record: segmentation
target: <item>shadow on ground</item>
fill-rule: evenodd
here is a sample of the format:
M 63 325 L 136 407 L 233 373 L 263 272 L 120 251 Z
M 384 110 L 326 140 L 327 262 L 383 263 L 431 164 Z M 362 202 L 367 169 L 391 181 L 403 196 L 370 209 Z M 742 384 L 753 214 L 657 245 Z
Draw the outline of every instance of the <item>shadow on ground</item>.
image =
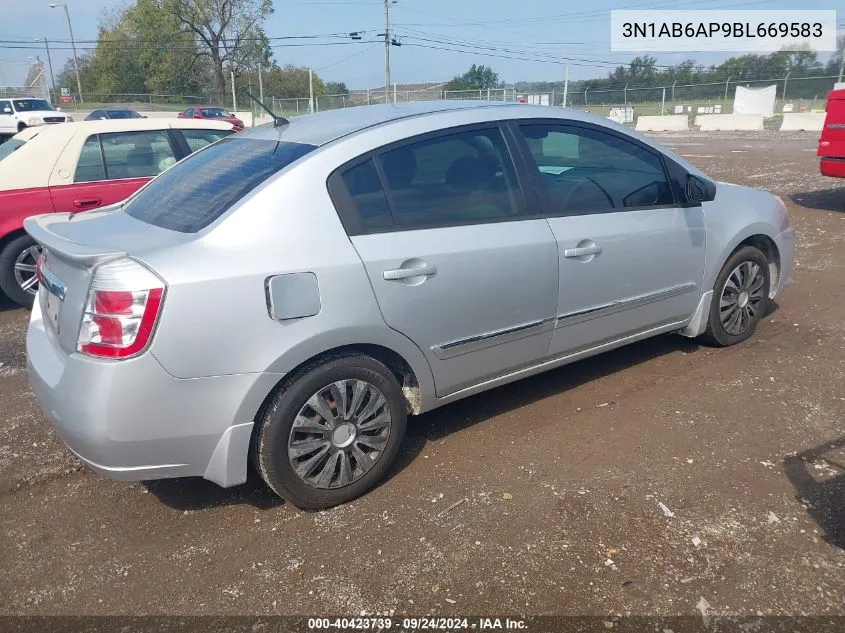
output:
M 806 507 L 807 511 L 823 530 L 825 540 L 835 547 L 845 550 L 845 436 L 784 459 L 784 471 L 797 493 L 798 500 Z
M 835 188 L 806 192 L 795 193 L 789 197 L 796 204 L 806 208 L 838 212 L 845 212 L 845 185 Z
M 699 349 L 697 342 L 675 335 L 664 335 L 629 345 L 625 347 L 471 397 L 409 420 L 403 448 L 381 484 L 385 484 L 415 460 L 427 444 L 489 419 L 614 373 L 671 353 L 693 353 Z M 283 503 L 263 483 L 251 467 L 247 484 L 229 489 L 223 489 L 210 482 L 197 478 L 161 480 L 145 483 L 151 493 L 167 506 L 182 511 L 233 505 L 248 504 L 260 509 L 271 509 Z

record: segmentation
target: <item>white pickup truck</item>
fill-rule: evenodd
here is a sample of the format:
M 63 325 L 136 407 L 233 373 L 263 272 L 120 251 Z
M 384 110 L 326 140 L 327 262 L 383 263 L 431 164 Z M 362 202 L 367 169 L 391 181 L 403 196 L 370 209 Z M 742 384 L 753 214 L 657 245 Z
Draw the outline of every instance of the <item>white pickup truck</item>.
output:
M 26 127 L 67 122 L 73 122 L 73 117 L 55 109 L 44 99 L 26 97 L 28 98 L 0 98 L 0 135 L 6 136 L 16 134 Z

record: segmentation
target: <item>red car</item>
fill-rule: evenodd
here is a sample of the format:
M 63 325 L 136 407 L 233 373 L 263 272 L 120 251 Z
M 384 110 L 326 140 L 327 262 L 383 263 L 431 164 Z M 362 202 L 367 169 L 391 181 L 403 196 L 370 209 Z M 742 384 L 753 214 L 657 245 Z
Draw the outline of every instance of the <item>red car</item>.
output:
M 827 98 L 826 116 L 817 154 L 820 158 L 820 171 L 822 175 L 833 177 L 845 178 L 845 89 L 838 89 L 830 92 Z
M 223 108 L 206 106 L 194 106 L 178 114 L 178 118 L 207 119 L 211 119 L 228 122 L 234 126 L 235 131 L 242 131 L 244 128 L 244 122 L 227 111 Z
M 16 303 L 27 306 L 31 305 L 37 289 L 36 264 L 39 248 L 23 229 L 23 221 L 28 216 L 54 212 L 80 212 L 110 205 L 124 200 L 165 169 L 187 155 L 234 132 L 233 124 L 222 121 L 180 121 L 176 119 L 140 119 L 90 121 L 27 128 L 0 146 L 0 290 Z

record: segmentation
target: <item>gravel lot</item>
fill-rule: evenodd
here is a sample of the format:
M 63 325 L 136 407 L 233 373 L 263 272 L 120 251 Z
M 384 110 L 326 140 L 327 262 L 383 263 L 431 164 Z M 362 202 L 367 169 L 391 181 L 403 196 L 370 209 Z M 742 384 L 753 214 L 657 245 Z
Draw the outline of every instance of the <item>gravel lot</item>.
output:
M 26 382 L 24 341 L 28 312 L 2 303 L 0 319 L 0 614 L 352 614 L 392 611 L 397 614 L 623 614 L 646 615 L 700 614 L 703 604 L 710 615 L 845 614 L 845 207 L 845 184 L 817 175 L 817 133 L 673 133 L 654 136 L 717 178 L 763 188 L 784 197 L 798 234 L 796 279 L 749 342 L 730 349 L 711 349 L 677 336 L 664 336 L 501 388 L 411 420 L 407 445 L 388 481 L 360 500 L 328 512 L 306 513 L 276 499 L 257 480 L 228 491 L 198 479 L 130 484 L 106 480 L 84 468 L 57 438 L 41 414 Z

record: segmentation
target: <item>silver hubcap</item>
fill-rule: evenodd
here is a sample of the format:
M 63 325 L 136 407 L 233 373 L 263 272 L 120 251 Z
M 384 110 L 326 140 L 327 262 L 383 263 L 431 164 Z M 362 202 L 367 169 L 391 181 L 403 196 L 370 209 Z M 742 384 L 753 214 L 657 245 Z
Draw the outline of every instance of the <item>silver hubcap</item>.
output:
M 721 325 L 727 333 L 735 336 L 744 333 L 761 315 L 764 293 L 765 277 L 760 266 L 753 262 L 747 261 L 738 265 L 730 274 L 720 296 L 720 317 Z
M 343 380 L 328 385 L 312 395 L 298 413 L 292 427 L 288 444 L 288 456 L 293 469 L 302 480 L 315 487 L 326 489 L 346 486 L 358 480 L 372 468 L 382 455 L 389 439 L 392 419 L 386 397 L 373 385 L 363 380 Z
M 41 251 L 40 246 L 34 245 L 19 254 L 14 263 L 14 271 L 15 279 L 21 289 L 32 295 L 37 294 L 38 284 L 36 273 L 36 263 Z

